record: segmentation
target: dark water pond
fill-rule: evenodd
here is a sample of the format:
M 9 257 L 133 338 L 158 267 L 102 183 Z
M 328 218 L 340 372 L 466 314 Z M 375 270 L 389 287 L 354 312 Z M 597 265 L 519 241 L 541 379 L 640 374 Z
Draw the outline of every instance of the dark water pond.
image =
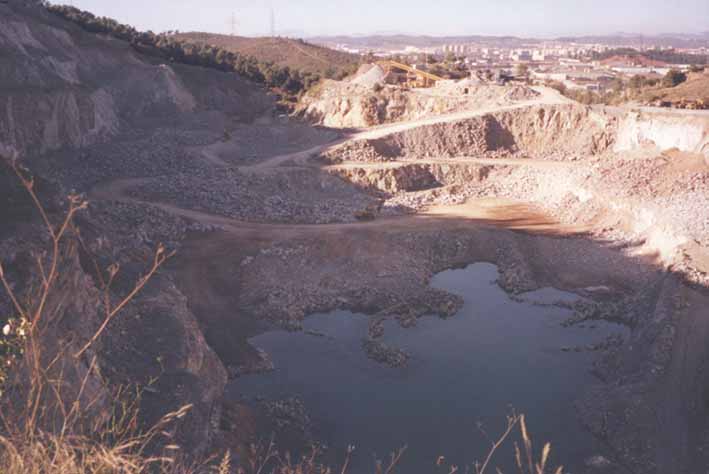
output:
M 387 323 L 383 342 L 405 350 L 412 356 L 406 369 L 386 368 L 366 358 L 360 343 L 367 333 L 367 316 L 340 311 L 312 316 L 305 323 L 305 329 L 326 334 L 323 338 L 301 333 L 271 332 L 252 339 L 252 343 L 270 353 L 277 368 L 273 373 L 239 378 L 229 389 L 237 396 L 275 398 L 296 395 L 302 398 L 314 422 L 317 435 L 339 454 L 351 443 L 357 448 L 352 472 L 371 472 L 374 453 L 380 458 L 399 446 L 408 445 L 400 473 L 430 473 L 439 454 L 461 467 L 483 458 L 487 442 L 478 429 L 479 422 L 490 435 L 499 433 L 511 408 L 527 415 L 528 425 L 540 449 L 543 441 L 552 441 L 552 460 L 573 472 L 587 457 L 599 453 L 593 439 L 579 424 L 572 404 L 593 378 L 589 371 L 595 353 L 561 351 L 561 347 L 576 347 L 600 342 L 621 329 L 610 325 L 565 328 L 560 325 L 571 313 L 559 307 L 534 305 L 530 301 L 574 300 L 576 296 L 550 289 L 523 296 L 528 302 L 515 302 L 494 283 L 498 275 L 495 265 L 475 264 L 463 270 L 445 271 L 435 277 L 431 285 L 464 296 L 465 306 L 453 319 L 422 318 L 415 328 L 403 329 L 393 322 Z M 500 467 L 511 473 L 512 444 L 503 447 L 495 459 Z

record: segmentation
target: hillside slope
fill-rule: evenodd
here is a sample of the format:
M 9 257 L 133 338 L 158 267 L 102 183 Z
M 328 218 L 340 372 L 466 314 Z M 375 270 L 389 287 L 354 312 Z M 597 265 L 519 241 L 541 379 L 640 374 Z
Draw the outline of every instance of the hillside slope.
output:
M 271 62 L 279 66 L 298 70 L 330 78 L 334 77 L 341 78 L 355 71 L 359 63 L 359 57 L 355 55 L 312 44 L 302 40 L 279 37 L 264 37 L 254 38 L 195 32 L 177 34 L 176 38 L 196 43 L 211 44 L 238 53 L 255 57 L 261 61 Z
M 40 201 L 47 204 L 50 222 L 61 222 L 69 192 L 86 193 L 91 182 L 113 176 L 142 173 L 164 173 L 166 169 L 183 169 L 192 165 L 187 146 L 217 140 L 227 124 L 246 126 L 273 108 L 273 101 L 262 89 L 235 74 L 164 62 L 138 54 L 127 42 L 89 33 L 80 27 L 49 13 L 40 3 L 29 0 L 0 1 L 0 109 L 0 203 L 0 258 L 5 274 L 19 292 L 31 291 L 33 272 L 28 260 L 46 249 L 46 232 L 38 224 L 39 216 L 3 158 L 15 157 L 33 175 Z M 141 400 L 141 420 L 150 425 L 167 412 L 189 404 L 194 408 L 175 437 L 196 455 L 207 450 L 226 377 L 225 368 L 203 336 L 196 317 L 184 296 L 166 272 L 157 276 L 81 358 L 72 357 L 103 321 L 103 290 L 98 272 L 113 262 L 121 264 L 120 278 L 105 292 L 115 299 L 125 295 L 133 282 L 137 281 L 160 241 L 172 249 L 187 229 L 187 223 L 151 209 L 94 202 L 76 219 L 82 234 L 81 252 L 73 235 L 61 248 L 61 270 L 46 305 L 40 342 L 51 359 L 51 348 L 62 347 L 46 376 L 63 380 L 59 398 L 90 404 L 101 401 L 96 410 L 86 414 L 87 421 L 105 418 L 109 399 L 124 383 L 142 387 L 161 376 L 152 392 Z M 4 290 L 0 294 L 1 324 L 15 311 Z M 90 401 L 73 391 L 84 383 L 91 387 Z M 102 370 L 91 370 L 91 358 Z M 93 259 L 97 266 L 86 263 Z
M 702 100 L 709 103 L 709 72 L 697 73 L 689 74 L 687 80 L 675 87 L 667 88 L 662 88 L 646 92 L 645 97 L 648 101 L 658 100 L 658 99 L 675 103 L 683 101 L 697 101 Z
M 142 120 L 174 117 L 176 113 L 199 113 L 215 107 L 237 114 L 241 120 L 250 120 L 270 106 L 270 101 L 257 87 L 233 74 L 208 72 L 202 69 L 164 63 L 138 54 L 127 42 L 107 39 L 86 32 L 77 26 L 54 16 L 34 5 L 18 1 L 0 5 L 0 47 L 3 52 L 3 66 L 0 70 L 0 106 L 5 112 L 5 120 L 0 121 L 0 147 L 9 148 L 22 154 L 29 151 L 41 153 L 66 146 L 78 147 L 103 142 L 125 131 L 128 120 L 133 124 Z

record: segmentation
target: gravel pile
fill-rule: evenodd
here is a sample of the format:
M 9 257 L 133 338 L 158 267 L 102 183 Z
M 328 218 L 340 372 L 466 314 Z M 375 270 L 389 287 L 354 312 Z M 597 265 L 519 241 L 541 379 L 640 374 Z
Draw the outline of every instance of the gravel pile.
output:
M 67 186 L 79 190 L 87 190 L 99 183 L 116 178 L 158 176 L 170 172 L 191 172 L 204 165 L 198 162 L 185 144 L 194 145 L 207 141 L 214 137 L 206 137 L 201 133 L 185 131 L 160 129 L 150 134 L 138 136 L 128 135 L 117 141 L 76 150 L 66 150 L 53 155 L 50 159 L 42 158 L 32 167 L 40 173 L 55 177 Z
M 242 124 L 229 131 L 228 140 L 213 140 L 209 150 L 215 153 L 225 162 L 235 165 L 248 165 L 274 156 L 286 154 L 304 150 L 333 141 L 339 136 L 339 132 L 310 126 L 306 124 L 294 121 L 285 121 L 281 123 L 264 125 L 260 124 Z
M 88 214 L 79 216 L 77 223 L 81 228 L 87 225 L 101 229 L 99 238 L 94 244 L 98 247 L 93 249 L 96 253 L 110 248 L 115 260 L 130 259 L 130 254 L 133 249 L 146 247 L 154 249 L 161 243 L 171 249 L 178 249 L 187 231 L 194 230 L 187 221 L 154 207 L 124 202 L 117 202 L 97 201 L 90 204 Z
M 207 212 L 250 222 L 317 224 L 340 222 L 354 222 L 356 213 L 377 202 L 375 198 L 329 174 L 307 169 L 276 171 L 266 174 L 253 174 L 230 169 L 204 169 L 190 174 L 181 173 L 153 179 L 149 183 L 130 190 L 130 194 L 142 200 L 167 202 L 183 208 Z
M 373 87 L 375 84 L 379 84 L 383 83 L 386 75 L 386 73 L 382 67 L 378 65 L 374 65 L 361 74 L 359 74 L 349 82 L 353 84 L 369 87 Z
M 476 180 L 462 180 L 458 183 L 421 191 L 396 193 L 386 200 L 383 210 L 384 214 L 419 211 L 433 205 L 448 205 L 461 204 L 472 198 L 501 197 L 535 204 L 562 223 L 580 225 L 594 223 L 595 233 L 598 237 L 624 242 L 643 242 L 656 247 L 667 264 L 678 265 L 683 270 L 693 274 L 692 263 L 683 258 L 681 250 L 685 244 L 697 244 L 706 251 L 709 247 L 709 171 L 674 172 L 669 164 L 658 157 L 656 153 L 649 152 L 645 159 L 624 160 L 621 156 L 608 153 L 593 163 L 588 162 L 573 166 L 546 167 L 528 166 L 507 166 L 491 167 L 485 175 Z

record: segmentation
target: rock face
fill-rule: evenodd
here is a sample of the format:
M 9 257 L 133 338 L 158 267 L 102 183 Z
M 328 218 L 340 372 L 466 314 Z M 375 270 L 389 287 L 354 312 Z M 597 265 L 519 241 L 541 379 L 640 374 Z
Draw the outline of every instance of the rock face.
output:
M 537 159 L 573 160 L 600 154 L 609 150 L 616 142 L 618 119 L 614 114 L 600 113 L 579 104 L 557 104 L 532 106 L 513 110 L 490 113 L 466 119 L 420 126 L 377 138 L 349 142 L 327 153 L 325 157 L 330 162 L 347 161 L 388 161 L 406 159 L 474 157 L 488 156 L 492 157 L 519 154 Z
M 52 367 L 50 376 L 63 381 L 60 387 L 61 397 L 69 406 L 75 400 L 93 408 L 88 415 L 96 420 L 109 420 L 114 396 L 119 387 L 127 385 L 145 389 L 141 401 L 141 420 L 149 427 L 167 413 L 192 403 L 193 407 L 181 425 L 175 426 L 175 439 L 196 455 L 206 452 L 226 381 L 226 372 L 219 359 L 205 341 L 195 317 L 187 306 L 186 298 L 177 290 L 168 277 L 156 277 L 148 286 L 145 293 L 127 307 L 83 357 L 75 360 L 74 355 L 95 332 L 103 320 L 103 292 L 96 280 L 95 268 L 90 260 L 118 251 L 108 240 L 100 236 L 103 255 L 86 253 L 75 239 L 67 238 L 62 249 L 59 277 L 54 286 L 42 318 L 40 338 L 46 365 Z M 3 216 L 3 221 L 15 232 L 0 236 L 0 261 L 18 293 L 22 296 L 35 279 L 32 254 L 47 249 L 43 227 L 23 213 Z M 138 275 L 138 270 L 128 267 L 114 289 L 116 295 L 124 294 Z M 83 237 L 89 249 L 100 245 L 94 239 L 97 224 L 87 215 L 82 222 L 90 231 Z M 151 250 L 146 243 L 131 241 L 131 251 L 149 255 Z M 13 314 L 5 292 L 0 297 L 0 313 Z M 12 187 L 13 178 L 2 163 L 0 180 Z M 49 410 L 58 409 L 56 399 L 49 393 L 44 397 Z M 50 417 L 42 421 L 49 430 L 56 419 Z M 61 217 L 58 212 L 49 216 L 54 222 Z M 51 193 L 41 196 L 52 203 Z M 53 364 L 49 363 L 56 355 L 60 357 Z M 24 199 L 17 189 L 16 199 Z
M 21 153 L 42 153 L 64 147 L 81 147 L 109 140 L 125 129 L 125 121 L 161 117 L 165 118 L 178 113 L 191 112 L 219 104 L 226 109 L 241 110 L 244 118 L 268 106 L 268 101 L 245 83 L 213 73 L 207 74 L 179 66 L 151 64 L 142 59 L 124 42 L 99 38 L 53 16 L 37 6 L 15 0 L 0 4 L 0 47 L 3 51 L 3 65 L 0 72 L 0 148 L 13 149 Z
M 322 86 L 308 92 L 298 105 L 298 114 L 312 122 L 328 127 L 339 128 L 358 128 L 406 120 L 415 120 L 428 116 L 487 106 L 493 104 L 509 103 L 534 97 L 538 94 L 534 90 L 521 86 L 510 87 L 470 85 L 466 93 L 449 90 L 444 87 L 420 91 L 403 91 L 395 87 L 363 85 L 356 82 L 349 82 L 326 81 Z
M 644 145 L 653 144 L 664 150 L 675 148 L 679 150 L 688 152 L 701 153 L 709 158 L 709 119 L 703 119 L 699 116 L 688 115 L 684 117 L 673 114 L 652 113 L 654 114 L 630 113 L 622 120 L 619 127 L 617 140 L 614 149 L 619 152 L 632 150 Z
M 469 185 L 484 182 L 493 166 L 479 165 L 472 164 L 468 165 L 459 165 L 442 163 L 420 164 L 413 163 L 391 168 L 373 168 L 352 166 L 347 168 L 335 168 L 331 172 L 364 189 L 393 194 L 401 192 L 409 192 L 433 189 L 451 184 L 465 182 Z
M 68 190 L 89 191 L 86 185 L 108 176 L 130 173 L 130 167 L 165 166 L 165 160 L 186 156 L 163 144 L 201 138 L 177 133 L 187 124 L 197 129 L 205 123 L 250 122 L 270 108 L 273 101 L 255 87 L 234 75 L 177 65 L 157 64 L 135 53 L 127 43 L 90 34 L 47 13 L 38 3 L 14 0 L 0 3 L 0 91 L 0 155 L 17 157 L 35 172 L 35 188 L 53 223 L 63 218 Z M 76 216 L 82 237 L 81 245 L 71 233 L 62 245 L 61 273 L 49 298 L 43 321 L 42 344 L 47 355 L 60 354 L 52 370 L 63 377 L 62 398 L 70 404 L 80 393 L 82 405 L 93 405 L 93 421 L 108 419 L 112 398 L 120 386 L 136 386 L 141 389 L 141 420 L 147 427 L 169 412 L 191 404 L 190 414 L 174 427 L 174 438 L 188 455 L 204 455 L 218 425 L 221 400 L 227 377 L 225 367 L 207 343 L 185 296 L 178 290 L 168 272 L 160 272 L 120 314 L 80 360 L 73 357 L 104 320 L 103 290 L 95 271 L 117 261 L 123 266 L 111 290 L 113 300 L 120 300 L 142 275 L 159 241 L 175 247 L 190 227 L 182 220 L 155 209 L 146 210 L 127 204 L 101 203 Z M 28 196 L 8 166 L 0 160 L 0 220 L 0 260 L 15 291 L 23 296 L 36 281 L 34 253 L 48 249 L 46 233 Z M 105 150 L 122 151 L 113 161 L 95 159 L 79 149 L 104 144 L 120 144 Z M 4 290 L 0 294 L 0 316 L 14 313 Z M 155 124 L 171 124 L 172 134 L 155 132 Z M 145 156 L 127 152 L 133 142 Z M 141 147 L 140 142 L 146 134 L 154 140 Z M 143 163 L 125 159 L 137 155 Z

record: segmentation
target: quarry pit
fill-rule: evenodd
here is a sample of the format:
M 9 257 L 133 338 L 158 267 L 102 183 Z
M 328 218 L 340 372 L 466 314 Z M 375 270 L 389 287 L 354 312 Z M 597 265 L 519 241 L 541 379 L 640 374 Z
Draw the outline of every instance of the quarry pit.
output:
M 219 144 L 216 164 L 213 146 L 196 152 L 210 164 L 197 173 L 96 184 L 94 197 L 155 206 L 172 215 L 201 224 L 212 232 L 187 237 L 175 269 L 176 281 L 205 327 L 205 337 L 234 376 L 242 377 L 272 369 L 268 355 L 248 342 L 250 337 L 278 327 L 300 332 L 308 315 L 336 310 L 370 314 L 370 328 L 362 349 L 381 364 L 398 366 L 398 348 L 380 347 L 382 321 L 397 321 L 403 327 L 415 326 L 422 316 L 454 317 L 463 304 L 461 297 L 428 285 L 438 272 L 482 262 L 498 266 L 497 284 L 511 297 L 549 287 L 583 296 L 584 302 L 571 306 L 570 325 L 609 322 L 628 329 L 621 336 L 599 341 L 591 362 L 576 369 L 594 374 L 593 381 L 578 389 L 573 408 L 582 426 L 600 440 L 603 459 L 622 459 L 618 472 L 633 466 L 671 466 L 707 441 L 707 431 L 684 431 L 705 408 L 702 392 L 707 380 L 701 369 L 708 355 L 700 342 L 709 332 L 704 320 L 709 301 L 706 290 L 709 235 L 708 116 L 650 110 L 592 108 L 571 103 L 547 89 L 530 89 L 532 99 L 383 124 L 360 131 L 327 129 L 321 143 L 245 164 L 229 142 Z M 670 388 L 678 384 L 687 388 L 677 397 Z M 563 341 L 558 341 L 559 357 L 564 358 Z M 578 461 L 578 469 L 594 469 Z
M 94 326 L 100 299 L 89 256 L 101 265 L 122 264 L 117 290 L 128 288 L 160 242 L 178 253 L 107 332 L 95 354 L 104 373 L 91 379 L 99 393 L 105 383 L 160 381 L 144 400 L 148 414 L 190 403 L 195 407 L 181 440 L 197 452 L 251 442 L 277 427 L 292 446 L 324 438 L 322 426 L 307 426 L 311 407 L 299 400 L 297 383 L 288 387 L 285 400 L 244 399 L 234 394 L 244 380 L 278 374 L 279 366 L 257 342 L 276 333 L 300 345 L 319 338 L 321 315 L 356 317 L 362 333 L 355 360 L 402 377 L 426 356 L 414 353 L 409 361 L 395 341 L 426 348 L 434 361 L 444 325 L 472 333 L 477 326 L 464 326 L 466 312 L 528 302 L 530 292 L 553 289 L 575 298 L 535 305 L 527 312 L 563 314 L 548 333 L 614 325 L 619 331 L 593 333 L 580 347 L 536 334 L 528 342 L 543 340 L 546 360 L 566 361 L 582 352 L 584 359 L 572 368 L 579 386 L 563 387 L 572 405 L 548 436 L 563 436 L 565 423 L 586 431 L 593 439 L 573 460 L 553 459 L 587 473 L 642 473 L 701 472 L 709 463 L 709 130 L 709 114 L 638 107 L 591 107 L 578 104 L 543 86 L 471 84 L 411 91 L 387 85 L 375 88 L 363 81 L 327 81 L 302 98 L 294 117 L 279 116 L 269 95 L 235 75 L 146 59 L 121 42 L 90 34 L 35 8 L 14 1 L 1 5 L 0 36 L 13 68 L 0 78 L 8 93 L 1 97 L 0 153 L 17 157 L 37 175 L 41 197 L 61 208 L 59 197 L 73 190 L 87 196 L 91 204 L 79 221 L 81 245 L 64 256 L 69 269 L 61 280 L 55 332 L 71 344 Z M 25 206 L 5 210 L 0 257 L 7 274 L 21 283 L 24 263 L 41 245 Z M 463 295 L 437 282 L 451 271 L 463 272 L 484 264 L 482 292 Z M 0 190 L 21 203 L 13 176 L 5 172 Z M 75 373 L 92 373 L 86 361 L 70 360 Z M 436 390 L 444 401 L 449 385 Z M 504 409 L 487 417 L 505 419 Z M 499 354 L 510 348 L 502 337 Z M 3 296 L 0 311 L 11 311 Z M 26 61 L 30 51 L 40 60 Z

